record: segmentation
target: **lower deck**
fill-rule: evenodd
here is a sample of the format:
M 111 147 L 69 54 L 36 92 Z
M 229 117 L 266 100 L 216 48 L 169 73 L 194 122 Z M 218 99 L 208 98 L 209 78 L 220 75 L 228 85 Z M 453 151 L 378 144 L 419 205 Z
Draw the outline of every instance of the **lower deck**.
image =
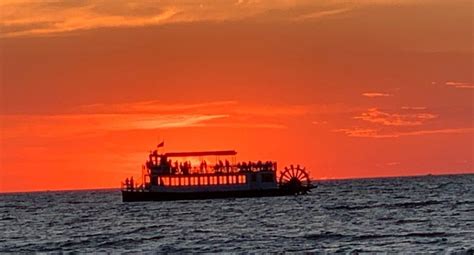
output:
M 279 188 L 276 189 L 266 189 L 244 190 L 220 191 L 196 192 L 162 192 L 140 191 L 122 191 L 122 197 L 124 202 L 151 201 L 162 201 L 185 200 L 211 199 L 220 198 L 238 198 L 261 197 L 284 196 L 302 194 L 308 190 L 281 189 Z

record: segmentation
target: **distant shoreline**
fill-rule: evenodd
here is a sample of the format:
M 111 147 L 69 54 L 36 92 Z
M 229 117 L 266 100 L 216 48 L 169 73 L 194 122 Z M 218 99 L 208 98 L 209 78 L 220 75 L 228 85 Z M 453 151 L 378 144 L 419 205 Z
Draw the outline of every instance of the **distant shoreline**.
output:
M 395 176 L 390 176 L 368 177 L 351 177 L 343 178 L 321 179 L 313 179 L 312 182 L 326 182 L 337 181 L 360 180 L 383 179 L 406 178 L 431 177 L 453 176 L 470 175 L 474 175 L 474 173 L 456 173 L 454 174 L 425 174 L 417 175 Z M 14 191 L 0 192 L 0 195 L 24 194 L 27 193 L 47 193 L 68 192 L 75 192 L 82 191 L 84 192 L 89 191 L 93 192 L 94 191 L 116 191 L 121 190 L 118 188 L 87 188 L 83 189 L 68 189 L 46 190 L 20 191 Z

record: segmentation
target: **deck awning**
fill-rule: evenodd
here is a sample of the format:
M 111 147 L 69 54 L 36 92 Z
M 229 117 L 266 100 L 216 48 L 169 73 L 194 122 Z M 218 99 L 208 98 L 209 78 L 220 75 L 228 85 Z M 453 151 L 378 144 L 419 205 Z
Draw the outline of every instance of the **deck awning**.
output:
M 164 156 L 169 157 L 193 157 L 212 156 L 233 156 L 237 154 L 238 153 L 234 150 L 226 150 L 224 151 L 211 151 L 191 152 L 175 152 L 165 153 Z

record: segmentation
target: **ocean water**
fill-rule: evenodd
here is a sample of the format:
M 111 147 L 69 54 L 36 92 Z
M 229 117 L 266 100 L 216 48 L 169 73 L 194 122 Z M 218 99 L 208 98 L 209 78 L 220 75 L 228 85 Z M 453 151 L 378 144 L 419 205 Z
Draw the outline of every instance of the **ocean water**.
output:
M 473 254 L 474 246 L 474 175 L 455 175 L 396 178 L 329 181 L 317 182 L 318 187 L 308 195 L 268 198 L 226 199 L 191 201 L 123 203 L 119 190 L 44 192 L 0 195 L 0 252 L 28 252 L 33 251 L 54 252 L 218 252 L 395 252 L 446 253 Z

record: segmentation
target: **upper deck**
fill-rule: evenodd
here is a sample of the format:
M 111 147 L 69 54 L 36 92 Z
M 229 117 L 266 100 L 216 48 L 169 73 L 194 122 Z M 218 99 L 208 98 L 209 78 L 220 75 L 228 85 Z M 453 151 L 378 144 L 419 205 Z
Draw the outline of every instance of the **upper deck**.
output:
M 148 174 L 154 176 L 181 175 L 208 175 L 240 173 L 245 172 L 268 171 L 276 171 L 276 162 L 269 161 L 247 162 L 236 162 L 235 157 L 237 152 L 233 150 L 226 150 L 224 151 L 211 151 L 189 152 L 174 152 L 159 154 L 155 151 L 150 154 L 145 166 Z M 214 157 L 214 159 L 209 160 L 209 157 Z
M 277 167 L 276 162 L 268 161 L 264 162 L 260 161 L 254 162 L 236 162 L 235 156 L 238 154 L 235 150 L 213 151 L 185 152 L 171 152 L 159 154 L 156 150 L 149 153 L 149 157 L 142 170 L 142 182 L 141 189 L 173 189 L 177 188 L 184 189 L 193 187 L 209 189 L 222 188 L 245 188 L 258 186 L 259 187 L 276 187 L 276 171 Z M 130 185 L 128 178 L 124 184 L 125 189 L 134 188 L 135 184 Z

